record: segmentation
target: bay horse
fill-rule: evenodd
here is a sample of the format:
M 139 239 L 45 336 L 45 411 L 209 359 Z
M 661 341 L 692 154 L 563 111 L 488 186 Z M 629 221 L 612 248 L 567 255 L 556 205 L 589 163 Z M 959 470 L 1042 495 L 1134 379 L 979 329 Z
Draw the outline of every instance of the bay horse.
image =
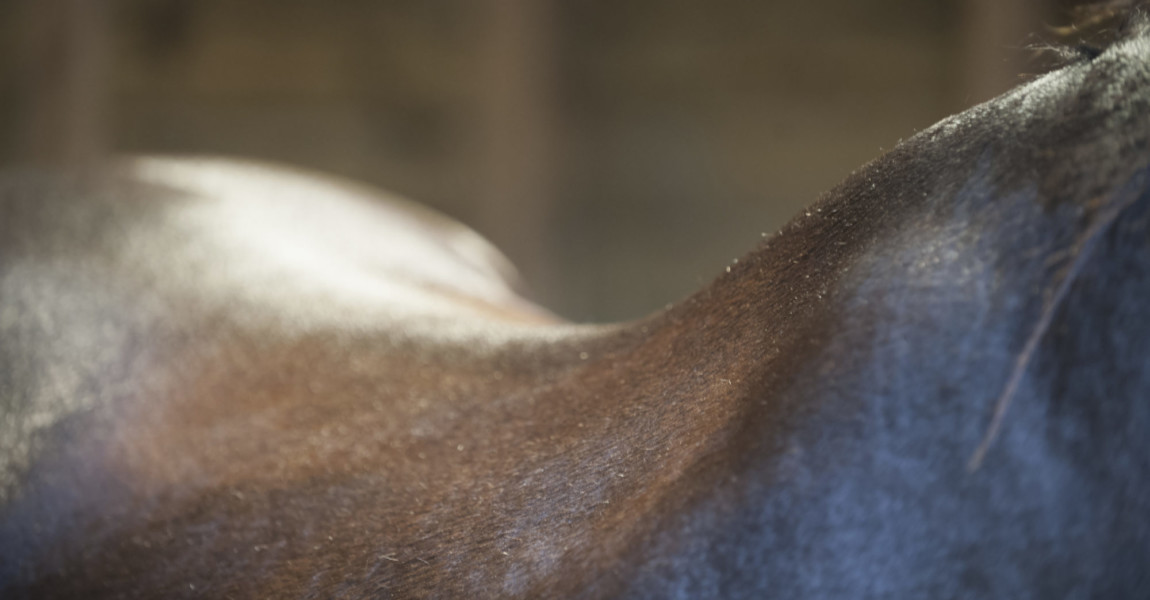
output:
M 208 158 L 138 158 L 80 171 L 12 167 L 0 177 L 0 593 L 3 598 L 982 598 L 1149 598 L 1150 580 L 1150 36 L 1143 21 L 1125 38 L 915 135 L 855 173 L 695 295 L 646 319 L 615 325 L 568 324 L 521 297 L 505 259 L 475 233 L 419 207 L 351 183 L 267 165 Z

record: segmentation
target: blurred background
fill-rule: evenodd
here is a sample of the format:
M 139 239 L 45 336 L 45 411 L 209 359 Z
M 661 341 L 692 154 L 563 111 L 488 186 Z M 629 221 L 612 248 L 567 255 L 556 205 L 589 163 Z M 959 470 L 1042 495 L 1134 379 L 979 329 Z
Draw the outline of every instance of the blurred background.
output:
M 948 114 L 988 99 L 1037 72 L 1031 47 L 1067 21 L 1068 0 L 806 0 L 802 2 L 649 0 L 0 0 L 0 162 L 85 162 L 110 153 L 158 152 L 222 154 L 284 162 L 357 179 L 428 204 L 468 224 L 496 243 L 520 268 L 535 298 L 565 317 L 585 322 L 636 318 L 691 293 L 851 171 Z

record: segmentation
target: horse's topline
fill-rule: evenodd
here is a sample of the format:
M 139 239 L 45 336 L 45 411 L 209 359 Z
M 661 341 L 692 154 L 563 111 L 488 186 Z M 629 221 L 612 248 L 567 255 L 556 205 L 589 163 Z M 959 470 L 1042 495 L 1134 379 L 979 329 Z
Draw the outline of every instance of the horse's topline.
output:
M 0 175 L 0 598 L 557 598 L 1150 598 L 1150 35 L 1137 28 L 1124 40 L 923 131 L 854 174 L 693 297 L 642 321 L 608 326 L 567 325 L 518 296 L 505 260 L 474 233 L 415 206 L 342 182 L 256 164 L 210 159 L 136 159 L 78 173 L 16 167 Z

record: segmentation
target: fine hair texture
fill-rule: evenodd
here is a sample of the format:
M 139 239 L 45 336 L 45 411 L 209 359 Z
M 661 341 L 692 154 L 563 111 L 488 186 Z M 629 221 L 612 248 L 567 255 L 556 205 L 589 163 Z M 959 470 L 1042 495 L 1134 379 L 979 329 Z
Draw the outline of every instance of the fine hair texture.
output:
M 1105 43 L 1068 44 L 1065 65 L 918 133 L 855 172 L 693 295 L 640 321 L 608 325 L 567 324 L 519 296 L 507 260 L 471 231 L 412 203 L 336 179 L 258 163 L 205 157 L 127 158 L 91 171 L 65 172 L 29 167 L 0 170 L 0 596 L 7 600 L 70 598 L 596 598 L 1025 599 L 1150 598 L 1150 63 L 1150 30 L 1134 3 L 1107 3 L 1123 9 Z

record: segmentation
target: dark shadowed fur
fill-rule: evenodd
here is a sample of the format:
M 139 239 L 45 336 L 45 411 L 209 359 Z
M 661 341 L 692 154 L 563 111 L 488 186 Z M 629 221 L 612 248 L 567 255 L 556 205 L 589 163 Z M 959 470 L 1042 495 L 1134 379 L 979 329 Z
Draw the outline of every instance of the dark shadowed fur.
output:
M 1030 47 L 1039 55 L 1054 56 L 1054 62 L 1048 63 L 1040 60 L 1035 63 L 1052 68 L 1094 59 L 1103 52 L 1105 48 L 1117 41 L 1141 35 L 1146 27 L 1146 8 L 1150 3 L 1143 0 L 1100 0 L 1092 2 L 1079 3 L 1062 12 L 1067 24 L 1050 26 L 1048 32 L 1057 39 L 1059 43 L 1039 43 Z
M 325 230 L 327 203 L 301 201 L 306 218 L 269 226 L 256 191 L 229 196 L 228 163 L 133 162 L 93 174 L 11 169 L 0 184 L 0 598 L 628 597 L 633 598 L 1150 598 L 1150 37 L 1142 19 L 1118 42 L 920 133 L 854 174 L 702 291 L 667 311 L 633 323 L 597 328 L 556 323 L 506 291 L 495 258 L 479 259 L 451 225 L 420 215 L 411 254 L 395 254 L 408 231 L 368 218 L 379 253 L 354 246 L 354 232 Z M 313 255 L 274 244 L 283 231 L 320 240 Z M 151 172 L 186 169 L 192 179 L 156 179 Z M 410 218 L 415 209 L 396 205 L 395 218 Z

